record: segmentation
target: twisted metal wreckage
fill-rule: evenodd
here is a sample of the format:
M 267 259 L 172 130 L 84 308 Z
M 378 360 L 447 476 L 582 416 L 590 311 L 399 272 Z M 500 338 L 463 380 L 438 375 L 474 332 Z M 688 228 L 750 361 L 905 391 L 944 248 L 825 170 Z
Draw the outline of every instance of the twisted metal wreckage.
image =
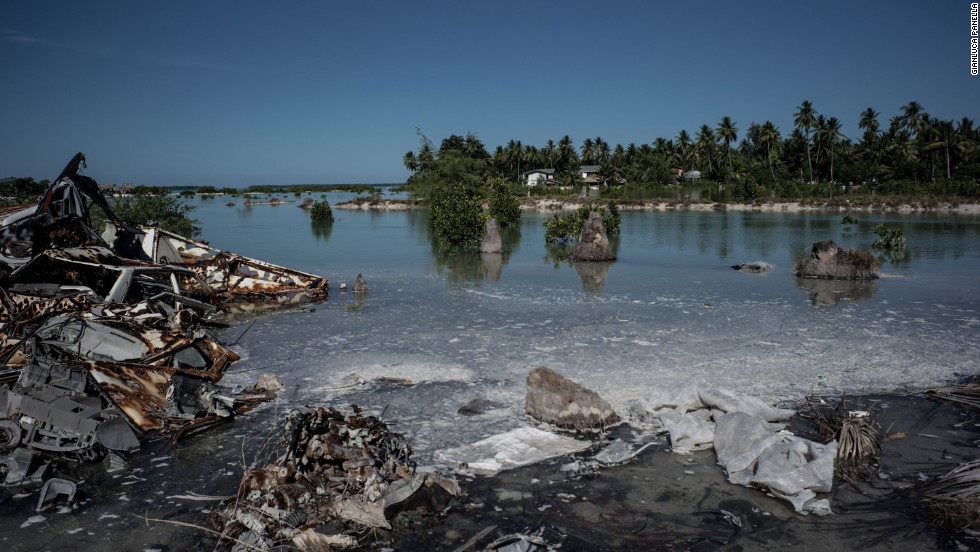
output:
M 229 253 L 157 228 L 131 226 L 115 214 L 94 180 L 78 173 L 86 158 L 79 152 L 49 188 L 38 205 L 0 212 L 0 486 L 13 487 L 44 481 L 37 509 L 43 509 L 65 494 L 70 501 L 76 490 L 73 482 L 53 476 L 53 459 L 92 460 L 137 451 L 142 436 L 168 434 L 172 441 L 249 410 L 274 397 L 280 388 L 272 377 L 262 377 L 253 389 L 235 390 L 217 385 L 224 373 L 240 356 L 217 340 L 210 329 L 225 326 L 216 320 L 218 315 L 325 299 L 329 283 L 321 277 Z M 89 208 L 95 204 L 110 219 L 102 237 L 90 228 Z

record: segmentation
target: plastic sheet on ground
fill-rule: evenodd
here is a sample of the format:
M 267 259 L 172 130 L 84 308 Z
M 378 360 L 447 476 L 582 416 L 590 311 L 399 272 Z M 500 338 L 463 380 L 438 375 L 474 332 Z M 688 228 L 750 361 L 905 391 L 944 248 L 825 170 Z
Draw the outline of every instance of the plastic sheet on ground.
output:
M 632 415 L 640 421 L 650 423 L 670 435 L 672 450 L 681 454 L 715 447 L 719 465 L 724 467 L 732 483 L 763 487 L 774 495 L 789 501 L 798 513 L 830 514 L 829 500 L 816 500 L 816 493 L 831 491 L 837 442 L 823 445 L 797 437 L 784 430 L 783 422 L 796 413 L 792 410 L 775 408 L 754 397 L 738 395 L 726 389 L 688 384 L 674 388 L 654 390 L 647 398 L 635 401 L 631 406 Z
M 641 421 L 651 422 L 670 434 L 673 452 L 683 453 L 711 448 L 715 430 L 715 419 L 723 413 L 742 412 L 760 417 L 767 422 L 778 422 L 787 420 L 796 413 L 792 410 L 774 407 L 755 397 L 739 395 L 727 389 L 692 383 L 675 387 L 652 390 L 646 398 L 635 400 L 631 406 L 632 414 Z
M 776 431 L 760 417 L 739 412 L 720 416 L 717 421 L 714 443 L 718 461 L 726 470 L 730 481 L 738 484 L 759 486 L 767 489 L 774 495 L 789 501 L 797 512 L 824 514 L 830 513 L 829 501 L 825 499 L 815 500 L 817 492 L 831 492 L 837 441 L 822 445 L 796 436 L 786 431 Z
M 535 428 L 526 427 L 516 429 L 484 439 L 475 443 L 437 452 L 436 457 L 442 461 L 465 465 L 471 472 L 491 475 L 501 471 L 535 463 L 554 457 L 578 452 L 589 447 L 591 443 L 555 434 Z

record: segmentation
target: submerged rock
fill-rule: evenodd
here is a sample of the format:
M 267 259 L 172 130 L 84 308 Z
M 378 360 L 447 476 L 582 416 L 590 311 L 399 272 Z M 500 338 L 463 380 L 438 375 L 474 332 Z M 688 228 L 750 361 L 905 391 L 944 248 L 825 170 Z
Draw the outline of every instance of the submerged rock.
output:
M 599 429 L 619 422 L 620 418 L 608 403 L 593 391 L 584 387 L 545 367 L 539 367 L 529 373 L 527 380 L 526 413 L 537 419 L 564 428 L 579 429 Z
M 755 261 L 732 266 L 733 269 L 741 272 L 756 273 L 764 273 L 772 271 L 773 267 L 771 264 L 760 261 Z
M 610 249 L 609 242 L 603 223 L 601 214 L 596 211 L 592 211 L 584 225 L 578 242 L 569 260 L 575 262 L 602 262 L 615 261 L 617 257 Z
M 368 287 L 361 273 L 359 273 L 356 278 L 353 287 L 353 291 L 356 293 L 368 292 Z
M 853 249 L 847 251 L 841 250 L 833 240 L 814 242 L 810 255 L 797 261 L 795 269 L 796 276 L 808 278 L 821 278 L 851 280 L 868 280 L 878 278 L 878 262 L 872 254 L 866 251 Z
M 494 218 L 489 218 L 486 223 L 484 235 L 481 244 L 480 253 L 502 253 L 502 240 L 500 232 L 500 223 Z

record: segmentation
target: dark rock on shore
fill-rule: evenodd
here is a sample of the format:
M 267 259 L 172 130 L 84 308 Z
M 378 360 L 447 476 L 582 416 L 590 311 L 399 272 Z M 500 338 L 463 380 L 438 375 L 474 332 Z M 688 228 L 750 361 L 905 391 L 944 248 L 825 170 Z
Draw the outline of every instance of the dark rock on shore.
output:
M 545 367 L 539 367 L 529 373 L 527 380 L 526 412 L 531 416 L 544 422 L 553 424 L 559 427 L 581 430 L 586 429 L 601 429 L 619 422 L 620 418 L 608 403 L 593 391 L 584 387 Z
M 872 254 L 866 251 L 852 249 L 848 251 L 841 250 L 833 240 L 814 242 L 810 255 L 796 262 L 795 272 L 797 276 L 807 278 L 820 278 L 850 280 L 868 280 L 878 278 L 878 262 Z
M 615 261 L 617 257 L 610 249 L 609 242 L 603 223 L 601 213 L 592 211 L 584 225 L 578 242 L 570 258 L 571 262 L 604 262 Z

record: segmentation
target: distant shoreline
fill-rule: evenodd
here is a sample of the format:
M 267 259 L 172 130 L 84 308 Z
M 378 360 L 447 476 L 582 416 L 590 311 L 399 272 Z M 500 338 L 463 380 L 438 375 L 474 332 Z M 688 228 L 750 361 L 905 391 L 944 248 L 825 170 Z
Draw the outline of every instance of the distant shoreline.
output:
M 783 202 L 725 203 L 686 201 L 652 200 L 636 201 L 618 201 L 619 208 L 624 211 L 748 211 L 796 213 L 803 212 L 893 212 L 901 213 L 931 212 L 976 215 L 980 214 L 980 204 L 939 202 L 934 204 L 925 204 L 914 202 L 889 204 L 879 203 L 831 203 L 791 201 Z M 521 198 L 521 209 L 525 211 L 540 212 L 548 212 L 574 210 L 584 203 L 583 198 Z M 423 206 L 416 200 L 380 200 L 376 201 L 349 201 L 336 204 L 333 208 L 349 210 L 370 210 L 387 211 L 416 209 Z M 607 200 L 591 200 L 597 203 L 606 203 Z

